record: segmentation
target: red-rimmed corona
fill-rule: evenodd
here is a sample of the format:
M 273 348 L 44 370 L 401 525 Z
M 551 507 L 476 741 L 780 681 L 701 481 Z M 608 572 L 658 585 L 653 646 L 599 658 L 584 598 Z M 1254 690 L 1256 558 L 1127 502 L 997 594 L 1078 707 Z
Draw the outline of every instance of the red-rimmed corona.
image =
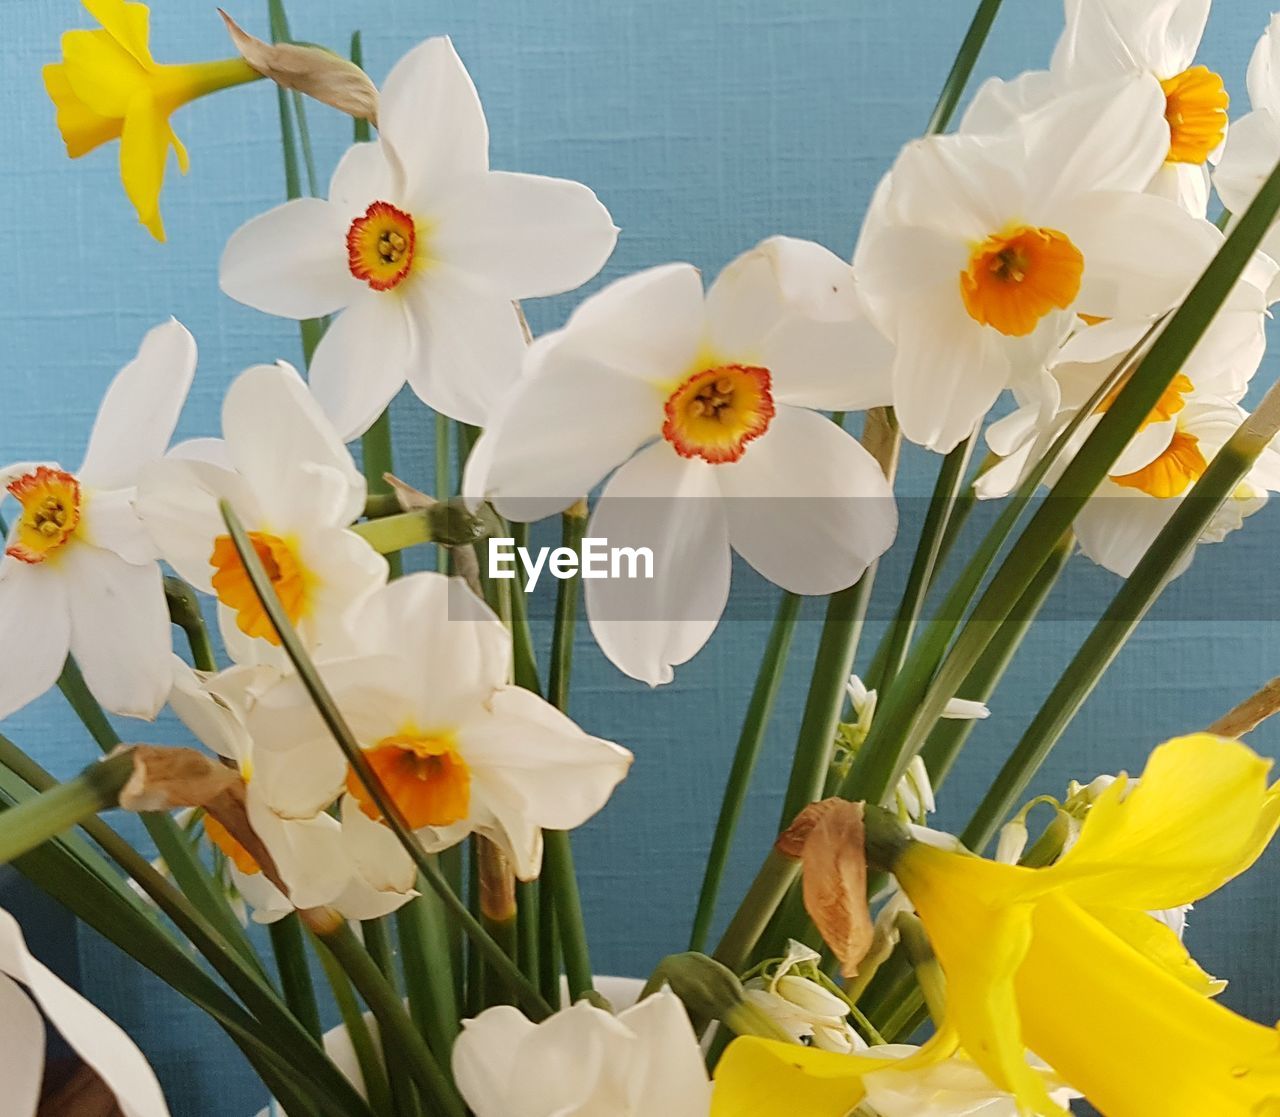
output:
M 8 555 L 28 564 L 39 564 L 51 559 L 74 538 L 81 519 L 81 488 L 75 476 L 67 472 L 46 466 L 40 466 L 10 483 L 6 490 L 22 505 L 22 513 L 6 551 Z
M 713 464 L 737 461 L 743 454 L 748 443 L 764 434 L 775 414 L 770 373 L 766 368 L 730 363 L 703 368 L 688 375 L 665 401 L 662 435 L 683 458 L 700 458 Z
M 365 213 L 352 222 L 346 237 L 349 269 L 354 277 L 367 283 L 372 290 L 382 292 L 394 290 L 408 278 L 420 260 L 418 253 L 419 239 L 417 225 L 410 214 L 386 201 L 375 201 L 369 205 Z

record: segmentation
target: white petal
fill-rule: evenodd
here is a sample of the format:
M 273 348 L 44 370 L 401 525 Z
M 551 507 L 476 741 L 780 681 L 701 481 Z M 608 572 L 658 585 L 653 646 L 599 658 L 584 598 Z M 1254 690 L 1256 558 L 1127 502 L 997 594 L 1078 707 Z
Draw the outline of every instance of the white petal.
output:
M 876 460 L 850 435 L 824 416 L 808 410 L 781 406 L 766 433 L 748 445 L 741 459 L 715 468 L 724 497 L 731 545 L 763 576 L 793 593 L 829 594 L 854 584 L 869 565 L 892 544 L 897 528 L 897 511 L 892 492 Z
M 4 1076 L 6 1104 L 17 1117 L 35 1117 L 40 1098 L 45 1056 L 45 1030 L 42 1017 L 22 988 L 5 976 L 0 975 L 0 1073 Z M 8 914 L 0 911 L 0 919 L 9 919 Z
M 311 391 L 342 442 L 348 442 L 360 436 L 377 420 L 403 385 L 413 366 L 423 359 L 416 326 L 406 299 L 396 292 L 361 292 L 342 313 L 332 320 L 313 356 L 308 375 Z
M 1193 217 L 1206 218 L 1211 190 L 1209 168 L 1205 165 L 1166 162 L 1157 172 L 1148 189 L 1148 193 L 1173 201 Z
M 223 433 L 235 467 L 257 494 L 262 514 L 280 529 L 307 526 L 345 526 L 361 515 L 367 493 L 364 477 L 297 372 L 284 362 L 274 365 L 259 365 L 246 370 L 232 384 L 225 397 L 222 410 Z M 288 479 L 302 476 L 305 489 L 315 487 L 315 475 L 303 473 L 302 467 L 314 465 L 331 471 L 345 482 L 339 491 L 341 498 L 324 520 L 319 518 L 320 507 L 314 501 L 299 502 L 304 495 L 291 493 Z
M 169 698 L 171 709 L 200 742 L 219 755 L 243 766 L 253 755 L 252 741 L 238 713 L 227 701 L 204 687 L 201 677 L 178 656 L 172 655 L 170 661 L 173 672 L 173 683 Z
M 1029 195 L 1036 203 L 1050 209 L 1083 192 L 1099 190 L 1143 190 L 1164 161 L 1170 144 L 1168 125 L 1164 117 L 1165 97 L 1159 83 L 1148 74 L 1139 74 L 1090 86 L 1054 99 L 1023 122 L 1019 130 L 1026 136 Z
M 6 718 L 51 688 L 61 673 L 70 645 L 71 622 L 66 593 L 66 581 L 55 568 L 46 564 L 26 565 L 11 557 L 0 558 L 0 719 Z
M 1192 217 L 1174 203 L 1154 196 L 1116 191 L 1097 191 L 1083 195 L 1055 212 L 1056 227 L 1066 232 L 1084 256 L 1085 266 L 1076 309 L 1086 314 L 1123 319 L 1149 318 L 1161 313 L 1180 300 L 1221 246 L 1222 236 L 1212 224 Z
M 690 264 L 676 263 L 648 269 L 615 281 L 585 300 L 571 315 L 559 344 L 571 347 L 574 353 L 623 374 L 664 383 L 687 372 L 704 341 L 705 326 L 704 301 L 700 273 Z
M 682 1002 L 670 989 L 665 988 L 619 1014 L 618 1019 L 635 1034 L 645 1055 L 643 1063 L 636 1059 L 632 1112 L 657 1117 L 703 1117 L 708 1112 L 711 1090 L 698 1042 Z
M 1144 69 L 1161 78 L 1172 77 L 1191 65 L 1202 37 L 1211 0 L 1149 0 L 1137 5 L 1123 0 L 1068 0 L 1066 28 L 1054 53 L 1053 72 L 1075 82 L 1092 81 Z
M 479 1117 L 509 1117 L 506 1100 L 511 1083 L 511 1068 L 516 1050 L 537 1027 L 516 1008 L 503 1005 L 488 1009 L 475 1018 L 463 1021 L 463 1030 L 455 1042 L 452 1053 L 452 1069 L 460 1091 L 469 1108 Z
M 342 222 L 343 246 L 351 221 L 365 213 L 369 205 L 375 201 L 392 201 L 396 195 L 395 170 L 384 144 L 380 141 L 354 143 L 342 156 L 331 178 L 329 190 L 329 201 L 339 212 Z
M 417 874 L 414 862 L 389 827 L 368 817 L 352 796 L 344 796 L 341 806 L 341 822 L 344 841 L 358 871 L 366 884 L 377 892 L 394 893 L 407 897 L 413 892 Z
M 981 702 L 957 698 L 953 698 L 948 700 L 941 715 L 943 718 L 957 720 L 983 720 L 989 717 L 990 713 L 988 706 Z
M 1077 517 L 1074 527 L 1082 552 L 1097 564 L 1122 577 L 1128 577 L 1181 502 L 1177 498 L 1161 499 L 1105 481 Z M 1176 572 L 1180 574 L 1190 560 L 1189 554 Z
M 526 346 L 524 334 L 515 306 L 507 299 L 480 289 L 462 274 L 442 265 L 423 276 L 405 292 L 412 309 L 418 346 L 406 369 L 410 386 L 421 400 L 437 411 L 460 421 L 482 426 L 519 377 Z
M 527 174 L 493 172 L 460 184 L 457 190 L 437 205 L 438 223 L 429 234 L 432 255 L 476 278 L 487 290 L 511 300 L 553 295 L 579 287 L 598 272 L 612 252 L 618 235 L 608 212 L 589 188 L 574 181 Z
M 449 38 L 439 37 L 427 40 L 407 53 L 393 68 L 384 85 L 379 100 L 379 131 L 400 166 L 402 186 L 409 199 L 427 200 L 458 178 L 488 170 L 488 130 L 480 100 L 470 77 Z
M 606 541 L 610 547 L 648 547 L 653 553 L 653 579 L 592 578 L 584 567 L 585 599 L 591 629 L 604 654 L 626 674 L 655 686 L 673 679 L 673 667 L 690 659 L 705 644 L 716 627 L 728 597 L 731 567 L 728 528 L 713 465 L 682 458 L 663 440 L 641 452 L 616 473 L 606 487 L 585 535 Z
M 386 584 L 388 573 L 388 563 L 366 540 L 352 532 L 340 529 L 314 529 L 299 538 L 297 552 L 300 563 L 310 577 L 307 613 L 297 625 L 312 656 L 325 659 L 353 654 L 357 645 L 353 627 L 355 615 L 374 592 Z
M 609 472 L 628 459 L 641 446 L 660 434 L 663 420 L 663 398 L 652 384 L 587 361 L 557 347 L 549 353 L 541 374 L 523 379 L 491 428 L 486 431 L 467 468 L 468 478 L 464 491 L 492 497 L 502 514 L 525 521 L 566 507 L 590 492 Z
M 91 1004 L 58 978 L 27 951 L 19 925 L 8 912 L 0 911 L 0 970 L 23 983 L 57 1030 L 86 1063 L 96 1071 L 117 1099 L 125 1117 L 168 1117 L 168 1111 L 155 1075 L 138 1049 L 123 1031 Z M 6 1059 L 12 1053 L 5 1047 Z
M 823 410 L 863 410 L 892 403 L 892 369 L 895 352 L 893 345 L 860 313 L 857 319 L 845 322 L 821 322 L 795 317 L 785 320 L 764 340 L 764 361 L 773 376 L 774 397 L 780 402 Z
M 210 580 L 214 570 L 210 563 L 216 537 L 227 534 L 219 508 L 219 500 L 228 499 L 247 526 L 257 524 L 262 519 L 257 503 L 242 478 L 232 471 L 201 461 L 168 457 L 145 470 L 140 480 L 135 505 L 148 531 L 166 560 L 183 579 L 202 592 L 212 593 Z
M 135 508 L 135 493 L 134 489 L 88 490 L 82 487 L 81 517 L 76 536 L 82 541 L 117 554 L 129 562 L 139 564 L 153 561 L 159 557 L 158 550 Z
M 345 307 L 362 288 L 348 266 L 346 239 L 350 220 L 340 208 L 319 198 L 297 198 L 260 215 L 238 228 L 228 241 L 219 264 L 219 283 L 223 292 L 235 300 L 266 313 L 294 319 L 322 317 Z
M 252 781 L 256 792 L 273 813 L 286 820 L 305 820 L 313 818 L 338 799 L 345 785 L 348 764 L 340 748 L 330 737 L 327 741 L 321 738 L 293 749 L 270 747 L 254 749 Z
M 1049 71 L 1027 71 L 1013 79 L 989 78 L 978 88 L 961 121 L 959 131 L 972 134 L 999 133 L 1017 124 L 1022 117 L 1042 107 L 1055 93 L 1053 80 Z
M 197 357 L 195 340 L 175 318 L 147 332 L 136 355 L 116 376 L 103 399 L 78 477 L 89 486 L 105 489 L 133 486 L 142 467 L 164 455 L 193 379 Z
M 172 685 L 171 655 L 172 651 L 171 626 L 164 594 L 162 573 L 158 564 L 132 565 L 113 553 L 86 545 L 69 547 L 60 562 L 67 574 L 67 592 L 71 618 L 71 648 L 95 697 L 109 712 L 146 719 L 153 719 L 165 703 Z
M 1280 14 L 1273 14 L 1266 31 L 1256 45 L 1251 57 L 1247 73 L 1247 85 L 1252 107 L 1258 109 L 1280 110 Z
M 1242 214 L 1253 200 L 1280 158 L 1280 115 L 1280 103 L 1274 111 L 1261 110 L 1248 114 L 1232 123 L 1222 157 L 1213 175 L 1213 183 L 1225 207 L 1236 215 Z

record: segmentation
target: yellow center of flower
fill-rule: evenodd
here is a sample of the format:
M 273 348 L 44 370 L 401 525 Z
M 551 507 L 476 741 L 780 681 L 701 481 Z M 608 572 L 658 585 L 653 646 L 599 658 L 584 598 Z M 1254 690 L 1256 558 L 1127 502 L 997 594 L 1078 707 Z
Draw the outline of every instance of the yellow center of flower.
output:
M 353 221 L 346 236 L 350 271 L 356 278 L 366 282 L 374 291 L 391 291 L 407 278 L 414 265 L 417 242 L 417 229 L 411 215 L 384 201 L 376 201 L 369 206 L 364 215 Z
M 78 482 L 72 474 L 42 466 L 9 484 L 7 490 L 21 505 L 23 510 L 13 540 L 7 548 L 6 553 L 26 563 L 37 564 L 45 561 L 69 542 L 76 532 L 81 516 L 81 496 Z
M 211 814 L 206 814 L 204 820 L 205 834 L 214 846 L 220 850 L 235 866 L 238 870 L 246 875 L 255 875 L 261 872 L 261 867 L 253 856 L 231 833 L 224 825 Z
M 216 538 L 210 561 L 215 570 L 211 582 L 218 599 L 236 613 L 237 627 L 247 635 L 265 639 L 278 647 L 280 640 L 255 591 L 229 535 Z M 250 532 L 249 537 L 290 622 L 295 625 L 307 613 L 313 579 L 302 563 L 293 544 L 275 535 L 263 532 Z
M 1171 142 L 1166 162 L 1203 165 L 1223 141 L 1227 127 L 1229 98 L 1220 75 L 1199 64 L 1161 82 L 1166 98 L 1165 117 L 1170 128 Z
M 371 767 L 412 828 L 448 826 L 467 817 L 470 804 L 471 770 L 458 752 L 452 734 L 428 735 L 409 732 L 382 739 L 365 753 Z M 363 782 L 352 770 L 347 777 L 347 789 L 360 802 L 362 812 L 378 821 L 382 816 Z
M 968 268 L 960 273 L 961 294 L 967 312 L 976 321 L 1009 336 L 1024 336 L 1033 332 L 1040 320 L 1054 309 L 1065 309 L 1073 303 L 1079 292 L 1084 264 L 1083 255 L 1066 234 L 1052 229 L 1013 224 L 972 247 Z
M 1186 403 L 1186 396 L 1192 392 L 1194 387 L 1189 378 L 1180 373 L 1175 376 L 1152 409 L 1142 421 L 1138 430 L 1144 430 L 1152 424 L 1167 421 L 1182 411 Z M 1111 389 L 1097 407 L 1096 413 L 1105 413 L 1114 403 L 1127 382 L 1127 377 Z
M 661 432 L 680 455 L 687 458 L 699 457 L 712 464 L 736 461 L 742 456 L 747 443 L 766 431 L 775 413 L 769 370 L 760 367 L 726 364 L 701 369 L 686 376 L 668 397 L 664 406 L 666 418 Z
M 1139 470 L 1125 475 L 1112 475 L 1110 479 L 1116 484 L 1128 488 L 1135 488 L 1152 496 L 1163 499 L 1180 495 L 1202 475 L 1207 467 L 1207 461 L 1198 444 L 1198 438 L 1189 432 L 1178 430 L 1174 434 L 1169 446 L 1153 461 Z

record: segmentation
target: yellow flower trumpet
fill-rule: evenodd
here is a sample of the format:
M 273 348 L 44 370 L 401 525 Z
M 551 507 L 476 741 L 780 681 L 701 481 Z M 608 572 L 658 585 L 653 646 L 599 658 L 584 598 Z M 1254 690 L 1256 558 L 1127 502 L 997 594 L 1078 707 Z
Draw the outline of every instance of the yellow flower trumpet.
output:
M 1109 1117 L 1259 1116 L 1280 1114 L 1280 1032 L 1239 1016 L 1208 998 L 1219 988 L 1192 960 L 1174 932 L 1146 912 L 1194 903 L 1252 865 L 1280 823 L 1280 791 L 1266 783 L 1271 764 L 1240 743 L 1200 733 L 1171 741 L 1155 749 L 1137 785 L 1121 776 L 1092 807 L 1076 844 L 1055 864 L 1042 870 L 1006 865 L 912 840 L 903 831 L 890 841 L 872 831 L 895 826 L 885 813 L 867 808 L 868 854 L 897 877 L 923 923 L 947 979 L 947 1012 L 939 1032 L 912 1062 L 944 1059 L 960 1048 L 1028 1114 L 1063 1114 L 1026 1056 L 1028 1048 Z M 895 1072 L 882 1060 L 840 1055 L 750 1038 L 735 1041 L 718 1067 L 713 1117 L 777 1117 L 801 1111 L 808 1117 L 845 1117 L 863 1099 L 866 1075 Z
M 141 221 L 157 240 L 165 240 L 159 201 L 169 150 L 172 146 L 182 173 L 187 173 L 188 154 L 168 121 L 173 111 L 198 97 L 256 79 L 262 76 L 240 58 L 189 64 L 160 64 L 152 58 L 149 43 L 149 9 L 145 4 L 114 0 L 82 0 L 85 7 L 101 26 L 95 30 L 68 30 L 61 38 L 62 60 L 43 67 L 44 85 L 57 110 L 57 123 L 70 157 L 75 159 L 114 139 L 119 139 L 121 182 Z

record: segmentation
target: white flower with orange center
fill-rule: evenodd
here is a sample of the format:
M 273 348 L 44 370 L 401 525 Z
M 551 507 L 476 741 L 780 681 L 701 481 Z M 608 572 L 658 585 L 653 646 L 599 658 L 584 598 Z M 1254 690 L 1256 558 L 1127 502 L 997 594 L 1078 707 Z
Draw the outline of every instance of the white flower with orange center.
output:
M 1220 241 L 1214 228 L 1165 199 L 1140 193 L 1166 157 L 1169 127 L 1154 107 L 1164 95 L 1153 77 L 1103 83 L 1057 98 L 996 134 L 935 136 L 908 145 L 876 195 L 855 257 L 873 317 L 897 345 L 893 402 L 904 433 L 909 439 L 945 453 L 964 439 L 1021 371 L 1041 367 L 1081 314 L 1105 318 L 1148 319 L 1172 306 L 1196 278 Z
M 338 313 L 315 353 L 310 370 L 311 387 L 344 441 L 367 430 L 406 381 L 428 406 L 462 421 L 480 425 L 519 373 L 525 340 L 514 301 L 566 292 L 594 277 L 612 251 L 617 232 L 608 213 L 587 186 L 560 179 L 490 170 L 487 123 L 475 88 L 448 38 L 434 38 L 416 47 L 393 68 L 380 95 L 379 140 L 350 148 L 333 176 L 328 199 L 297 199 L 249 221 L 230 238 L 221 262 L 220 285 L 232 298 L 268 313 L 302 319 Z
M 1150 117 L 1163 117 L 1169 132 L 1165 158 L 1146 187 L 1151 192 L 1172 199 L 1195 216 L 1205 217 L 1209 195 L 1209 168 L 1220 156 L 1227 135 L 1229 98 L 1220 75 L 1195 61 L 1209 12 L 1210 0 L 1156 0 L 1137 4 L 1131 0 L 1066 0 L 1066 25 L 1053 56 L 1049 71 L 1030 71 L 1009 82 L 993 78 L 979 90 L 962 123 L 962 131 L 977 133 L 1001 131 L 1020 115 L 1038 109 L 1053 99 L 1098 83 L 1155 78 L 1164 96 L 1141 107 Z
M 1213 181 L 1224 206 L 1235 215 L 1243 214 L 1280 159 L 1280 13 L 1271 17 L 1267 30 L 1256 45 L 1247 71 L 1247 86 L 1252 110 L 1234 123 Z M 1280 223 L 1274 224 L 1261 246 L 1270 256 L 1280 259 Z
M 169 689 L 170 627 L 157 551 L 133 506 L 138 474 L 165 452 L 194 375 L 197 348 L 190 334 L 174 319 L 148 332 L 134 359 L 119 372 L 106 392 L 81 467 L 73 472 L 51 463 L 21 463 L 0 469 L 0 497 L 11 496 L 18 506 L 0 563 L 0 717 L 8 716 L 51 688 L 70 654 L 75 656 L 96 699 L 113 713 L 151 719 L 161 710 Z
M 276 633 L 259 602 L 222 519 L 218 501 L 227 500 L 240 517 L 287 614 L 312 652 L 334 654 L 348 648 L 347 616 L 387 577 L 387 562 L 347 527 L 363 513 L 366 482 L 296 371 L 284 363 L 253 367 L 239 376 L 225 395 L 222 413 L 223 439 L 186 442 L 145 472 L 139 485 L 138 508 L 164 558 L 197 590 L 217 596 L 221 629 L 229 654 L 238 662 L 285 663 Z
M 174 686 L 169 700 L 176 714 L 205 745 L 237 767 L 244 781 L 249 822 L 272 856 L 275 867 L 290 893 L 287 898 L 265 874 L 253 855 L 211 815 L 204 818 L 205 837 L 226 857 L 231 877 L 258 922 L 271 923 L 296 909 L 329 905 L 348 919 L 372 919 L 391 913 L 415 896 L 416 867 L 391 833 L 371 823 L 343 826 L 327 813 L 309 813 L 314 799 L 335 798 L 344 778 L 342 765 L 315 764 L 309 750 L 256 747 L 246 723 L 258 695 L 279 681 L 280 675 L 270 667 L 234 667 L 215 676 L 201 676 L 174 656 Z
M 529 691 L 507 684 L 512 644 L 506 627 L 458 580 L 421 572 L 391 582 L 368 599 L 358 618 L 361 655 L 319 664 L 319 669 L 371 766 L 427 850 L 441 851 L 475 832 L 489 837 L 507 854 L 521 880 L 539 875 L 543 829 L 572 830 L 596 813 L 626 774 L 633 757 L 624 748 L 588 735 L 556 709 Z M 352 774 L 296 677 L 288 677 L 258 696 L 245 721 L 257 746 L 255 766 L 275 751 L 303 767 L 313 788 L 308 813 L 316 816 L 338 796 L 331 779 L 347 786 L 340 810 L 343 832 L 364 863 L 380 864 L 375 841 L 394 841 L 366 787 Z M 305 813 L 297 798 L 290 809 Z
M 705 294 L 697 269 L 683 263 L 652 269 L 612 284 L 580 305 L 564 329 L 535 343 L 526 376 L 478 443 L 467 469 L 464 492 L 492 497 L 504 515 L 527 521 L 566 507 L 612 473 L 585 534 L 613 545 L 652 550 L 652 579 L 587 579 L 586 602 L 593 632 L 608 657 L 627 674 L 655 685 L 671 680 L 674 666 L 691 658 L 712 635 L 727 599 L 733 550 L 773 583 L 800 594 L 827 594 L 852 584 L 893 541 L 898 520 L 891 491 L 878 465 L 851 435 L 814 409 L 859 409 L 888 402 L 889 346 L 864 317 L 852 267 L 816 244 L 775 237 L 731 263 Z

